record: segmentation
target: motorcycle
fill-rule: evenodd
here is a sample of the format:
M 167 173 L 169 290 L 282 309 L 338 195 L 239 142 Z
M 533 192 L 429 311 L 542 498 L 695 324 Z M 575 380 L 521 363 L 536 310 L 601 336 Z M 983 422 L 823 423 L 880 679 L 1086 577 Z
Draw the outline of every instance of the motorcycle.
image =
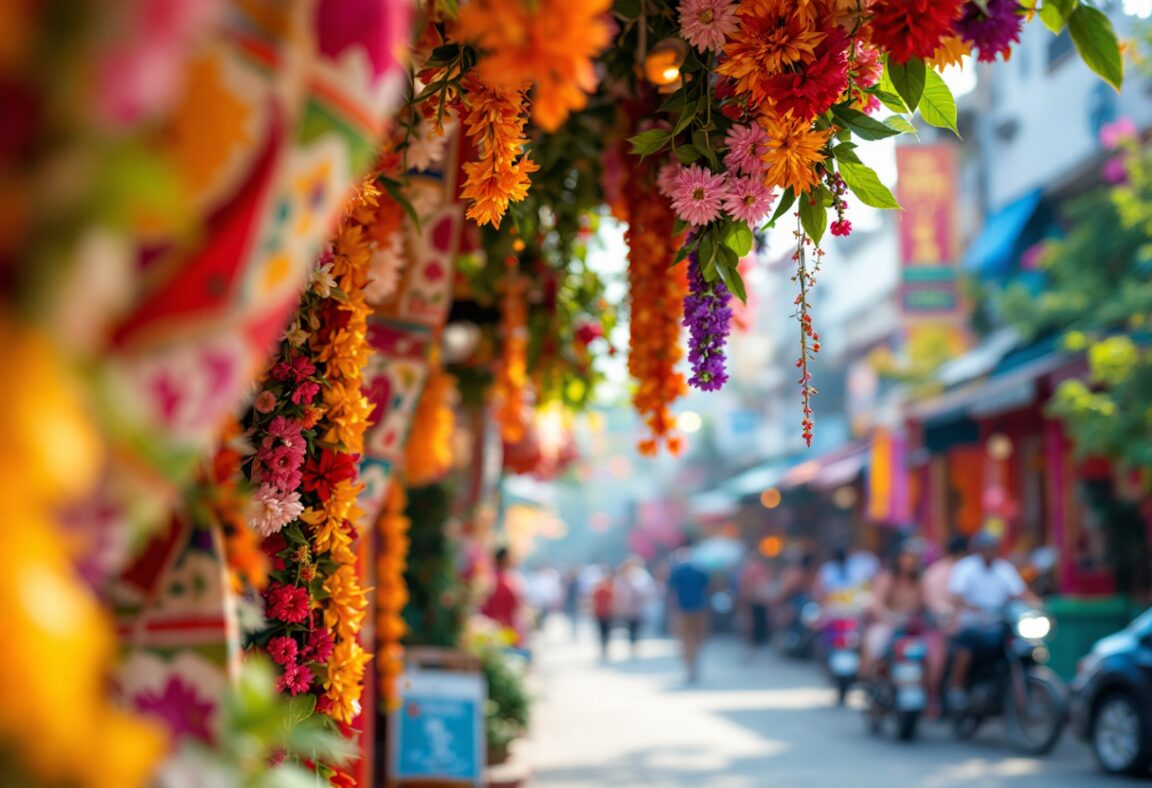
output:
M 1015 601 L 1007 606 L 998 620 L 992 624 L 999 639 L 999 647 L 994 654 L 974 658 L 967 679 L 967 701 L 962 709 L 948 709 L 954 733 L 961 739 L 971 738 L 987 719 L 1002 716 L 1006 718 L 1010 737 L 1017 749 L 1029 755 L 1041 755 L 1050 751 L 1058 741 L 1067 718 L 1067 694 L 1060 678 L 1045 666 L 1049 653 L 1044 644 L 1052 629 L 1051 619 L 1042 611 Z
M 876 668 L 876 677 L 867 685 L 867 699 L 864 713 L 870 732 L 880 734 L 887 718 L 895 718 L 897 738 L 901 741 L 909 741 L 915 738 L 919 721 L 927 704 L 925 681 L 928 651 L 923 622 L 913 618 L 897 631 L 887 652 Z
M 848 692 L 857 679 L 860 666 L 860 653 L 861 639 L 859 615 L 860 607 L 859 595 L 853 592 L 843 592 L 830 596 L 828 607 L 821 616 L 820 653 L 825 663 L 826 669 L 837 690 L 837 705 L 841 706 L 845 704 Z
M 798 594 L 786 602 L 789 607 L 789 615 L 780 640 L 783 655 L 796 659 L 808 659 L 812 655 L 815 636 L 815 627 L 820 615 L 820 608 L 807 594 Z

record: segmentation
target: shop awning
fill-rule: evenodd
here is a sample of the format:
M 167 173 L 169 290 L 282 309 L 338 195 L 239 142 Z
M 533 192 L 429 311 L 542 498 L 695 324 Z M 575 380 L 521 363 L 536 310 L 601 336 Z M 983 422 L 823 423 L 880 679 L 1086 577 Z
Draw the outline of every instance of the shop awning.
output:
M 849 483 L 866 467 L 869 455 L 870 441 L 857 441 L 817 458 L 804 462 L 789 469 L 781 478 L 778 485 L 782 490 L 803 485 L 808 485 L 821 489 L 831 489 Z
M 1074 355 L 1059 351 L 1052 351 L 1020 365 L 968 383 L 934 398 L 909 404 L 908 410 L 909 415 L 926 423 L 938 423 L 963 418 L 983 418 L 1025 407 L 1033 402 L 1037 396 L 1039 379 L 1066 366 L 1076 360 Z
M 983 228 L 964 256 L 962 265 L 964 270 L 984 278 L 999 278 L 1009 273 L 1018 256 L 1030 242 L 1026 232 L 1041 203 L 1043 191 L 1035 190 L 1011 203 L 988 218 Z
M 723 488 L 737 498 L 759 496 L 763 491 L 776 485 L 783 474 L 783 468 L 780 461 L 772 461 L 755 466 L 738 474 L 724 484 Z
M 837 488 L 853 482 L 861 473 L 868 463 L 870 451 L 867 446 L 843 458 L 830 462 L 822 467 L 813 480 L 811 485 L 822 489 L 829 490 Z
M 737 509 L 737 500 L 727 492 L 721 489 L 716 489 L 694 495 L 689 498 L 689 512 L 692 517 L 698 519 L 715 519 L 727 517 L 735 513 Z

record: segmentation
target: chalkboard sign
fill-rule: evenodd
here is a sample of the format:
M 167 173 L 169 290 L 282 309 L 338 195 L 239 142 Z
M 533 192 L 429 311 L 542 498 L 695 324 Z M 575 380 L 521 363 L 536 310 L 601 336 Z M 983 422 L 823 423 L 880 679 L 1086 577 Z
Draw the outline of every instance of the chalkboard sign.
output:
M 486 754 L 484 732 L 484 710 L 487 694 L 483 677 L 477 673 L 415 670 L 404 674 L 399 681 L 401 705 L 392 715 L 392 781 L 398 783 L 432 782 L 482 786 Z

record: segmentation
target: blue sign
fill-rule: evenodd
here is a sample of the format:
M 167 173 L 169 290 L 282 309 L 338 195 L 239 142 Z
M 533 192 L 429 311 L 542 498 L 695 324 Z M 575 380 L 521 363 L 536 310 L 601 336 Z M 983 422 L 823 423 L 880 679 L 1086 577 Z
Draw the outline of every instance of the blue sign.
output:
M 393 761 L 392 776 L 394 780 L 425 779 L 456 782 L 478 786 L 482 784 L 486 755 L 484 743 L 484 709 L 487 689 L 480 674 L 433 671 L 419 671 L 405 674 L 400 681 L 401 706 L 393 715 Z

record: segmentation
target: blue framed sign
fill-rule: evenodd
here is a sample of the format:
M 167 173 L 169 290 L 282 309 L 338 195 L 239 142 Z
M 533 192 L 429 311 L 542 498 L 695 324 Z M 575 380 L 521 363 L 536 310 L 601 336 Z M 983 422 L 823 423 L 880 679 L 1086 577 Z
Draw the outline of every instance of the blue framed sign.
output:
M 417 670 L 405 673 L 399 680 L 401 706 L 392 713 L 391 779 L 395 782 L 431 780 L 482 787 L 486 762 L 484 715 L 487 693 L 483 676 L 477 673 Z

